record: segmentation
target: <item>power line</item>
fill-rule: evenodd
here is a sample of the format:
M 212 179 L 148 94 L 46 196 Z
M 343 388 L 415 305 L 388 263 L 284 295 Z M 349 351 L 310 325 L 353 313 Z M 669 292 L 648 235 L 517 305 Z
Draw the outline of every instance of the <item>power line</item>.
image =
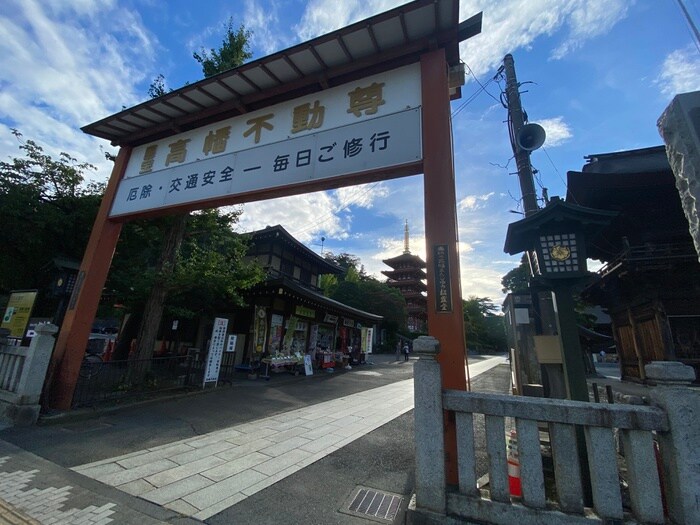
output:
M 465 65 L 475 80 L 482 88 L 487 94 L 497 102 L 502 102 L 497 99 L 487 90 L 486 91 L 486 86 L 482 84 L 474 73 L 466 62 L 465 61 Z M 490 84 L 495 78 L 495 76 L 489 80 L 486 85 Z M 498 74 L 497 72 L 496 77 Z
M 364 195 L 375 188 L 380 183 L 378 182 L 364 189 L 359 193 L 351 196 L 349 200 L 339 208 L 328 213 L 321 218 L 316 220 L 307 226 L 295 231 L 293 235 L 298 235 L 321 225 L 326 221 L 334 216 L 338 213 L 348 208 Z M 480 87 L 476 92 L 471 95 L 451 114 L 451 118 L 457 116 L 466 106 L 472 102 L 484 91 L 495 100 L 501 102 L 485 89 L 490 83 L 496 80 L 498 73 L 485 84 L 482 84 L 475 75 L 469 66 L 465 62 L 465 65 Z

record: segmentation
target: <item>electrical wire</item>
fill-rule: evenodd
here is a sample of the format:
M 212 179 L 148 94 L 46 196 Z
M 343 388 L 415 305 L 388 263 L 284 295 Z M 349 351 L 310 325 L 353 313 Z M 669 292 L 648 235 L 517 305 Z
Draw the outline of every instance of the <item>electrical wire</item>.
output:
M 484 84 L 478 79 L 469 65 L 465 61 L 465 65 L 469 72 L 480 87 L 478 90 L 471 95 L 456 109 L 451 114 L 451 119 L 454 119 L 461 111 L 478 97 L 482 92 L 486 92 L 491 98 L 505 107 L 507 107 L 502 100 L 498 99 L 486 89 L 492 82 L 496 82 L 503 96 L 502 90 L 498 80 L 501 73 L 500 69 L 489 81 Z M 328 213 L 319 219 L 316 219 L 313 223 L 294 231 L 293 235 L 297 236 L 303 233 L 321 225 L 341 211 L 345 210 L 370 191 L 374 189 L 381 181 L 379 181 L 360 191 L 361 192 L 351 196 L 342 206 Z M 511 144 L 514 144 L 511 129 Z
M 327 213 L 326 215 L 316 220 L 311 224 L 295 231 L 292 235 L 296 236 L 319 226 L 340 212 L 348 208 L 360 198 L 373 189 L 382 181 L 379 181 L 364 189 L 359 193 L 351 196 L 349 200 L 339 208 Z M 482 84 L 473 72 L 466 62 L 465 65 L 480 87 L 478 90 L 471 95 L 456 109 L 451 114 L 451 119 L 454 119 L 463 109 L 477 98 L 482 92 L 486 92 L 493 99 L 502 104 L 504 103 L 497 99 L 486 89 L 489 84 L 497 81 L 499 75 L 498 71 L 486 84 Z
M 487 89 L 486 91 L 486 86 L 481 83 L 470 67 L 465 61 L 464 63 L 465 65 L 469 71 L 469 73 L 473 76 L 475 80 L 489 96 L 495 100 L 497 102 L 501 102 L 493 96 Z M 495 78 L 495 76 L 488 81 L 486 85 L 490 84 Z
M 552 166 L 555 172 L 561 181 L 568 195 L 568 186 L 566 180 L 564 179 L 551 158 L 546 148 L 543 145 L 542 150 Z M 578 203 L 572 194 L 571 199 L 574 203 L 578 205 Z

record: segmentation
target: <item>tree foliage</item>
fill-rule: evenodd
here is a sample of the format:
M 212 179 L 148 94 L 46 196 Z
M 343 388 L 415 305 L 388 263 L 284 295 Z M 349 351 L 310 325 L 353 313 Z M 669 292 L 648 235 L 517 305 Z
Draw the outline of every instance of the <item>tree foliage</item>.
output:
M 355 255 L 344 252 L 336 255 L 331 252 L 326 252 L 323 257 L 328 261 L 339 266 L 345 270 L 344 274 L 337 277 L 337 281 L 345 281 L 358 282 L 372 279 L 365 271 L 360 259 Z
M 485 297 L 469 296 L 467 300 L 463 300 L 463 310 L 465 331 L 468 347 L 479 350 L 493 350 L 504 351 L 506 348 L 506 339 L 505 326 L 503 322 L 503 317 L 496 315 L 498 308 L 490 298 Z
M 239 66 L 252 57 L 249 46 L 249 41 L 252 35 L 250 31 L 246 30 L 242 24 L 237 30 L 233 30 L 233 19 L 229 18 L 226 28 L 225 35 L 220 45 L 219 49 L 211 49 L 208 51 L 201 48 L 201 53 L 193 52 L 193 58 L 200 63 L 205 78 L 213 76 L 222 72 Z
M 407 309 L 405 300 L 399 291 L 372 277 L 366 273 L 359 257 L 346 253 L 335 255 L 328 251 L 324 256 L 327 260 L 345 269 L 345 274 L 338 276 L 330 276 L 326 279 L 322 279 L 321 284 L 324 294 L 335 300 L 350 306 L 373 314 L 380 315 L 384 318 L 381 324 L 381 328 L 385 329 L 391 339 L 394 334 L 406 328 L 407 319 Z
M 6 293 L 12 289 L 40 287 L 48 264 L 57 256 L 79 261 L 82 257 L 101 198 L 103 185 L 85 182 L 85 174 L 95 169 L 91 164 L 78 161 L 67 153 L 60 153 L 57 160 L 45 153 L 42 147 L 32 140 L 24 141 L 20 132 L 13 129 L 13 134 L 20 142 L 19 148 L 23 155 L 0 163 L 0 265 L 0 293 Z
M 169 283 L 175 278 L 178 265 L 178 257 L 190 214 L 175 216 L 170 223 L 170 227 L 165 233 L 165 241 L 158 262 L 149 296 L 145 304 L 144 312 L 137 338 L 137 358 L 146 359 L 151 357 L 167 296 L 171 288 Z M 193 57 L 200 63 L 205 78 L 239 66 L 252 55 L 249 51 L 248 39 L 252 34 L 241 26 L 237 31 L 233 30 L 233 22 L 230 18 L 226 27 L 226 33 L 219 49 L 203 50 L 201 54 L 194 53 Z M 165 95 L 165 79 L 160 74 L 149 87 L 149 96 L 154 97 Z M 215 262 L 209 259 L 208 264 Z M 223 262 L 220 257 L 218 262 Z
M 529 288 L 530 274 L 530 270 L 527 255 L 523 254 L 520 265 L 513 269 L 503 276 L 501 281 L 503 293 L 520 293 L 527 292 Z

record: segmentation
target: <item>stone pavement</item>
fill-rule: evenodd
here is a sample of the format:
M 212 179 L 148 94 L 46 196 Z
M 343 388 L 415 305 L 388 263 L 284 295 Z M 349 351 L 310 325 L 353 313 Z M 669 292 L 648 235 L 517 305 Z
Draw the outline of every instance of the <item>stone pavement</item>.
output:
M 206 435 L 75 467 L 75 471 L 188 516 L 204 520 L 309 465 L 394 419 L 413 408 L 413 379 L 395 383 L 210 433 Z M 484 370 L 501 363 L 503 359 L 495 358 L 480 368 Z
M 318 460 L 413 408 L 413 380 L 407 380 L 367 391 L 218 431 L 203 436 L 76 467 L 74 471 L 188 516 L 204 520 Z
M 160 523 L 199 523 L 220 513 L 217 519 L 228 514 L 222 512 L 320 460 L 413 409 L 413 380 L 405 380 L 213 431 L 193 437 L 66 469 L 0 440 L 0 457 L 7 462 L 0 464 L 0 498 L 11 505 L 10 509 L 34 521 L 8 521 L 8 523 L 48 523 L 105 524 L 109 523 L 149 525 Z M 470 367 L 472 377 L 504 362 L 503 357 L 474 362 Z M 320 516 L 318 523 L 330 523 Z

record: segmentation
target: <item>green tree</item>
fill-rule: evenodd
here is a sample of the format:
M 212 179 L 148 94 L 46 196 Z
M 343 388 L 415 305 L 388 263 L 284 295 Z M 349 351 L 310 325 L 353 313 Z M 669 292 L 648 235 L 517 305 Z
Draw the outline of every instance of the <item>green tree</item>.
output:
M 154 346 L 161 320 L 165 301 L 176 266 L 179 252 L 185 233 L 189 214 L 183 214 L 168 220 L 169 228 L 165 231 L 163 249 L 159 259 L 151 292 L 145 304 L 143 317 L 137 338 L 137 347 L 136 354 L 138 359 L 149 359 L 153 353 Z M 221 46 L 218 50 L 202 50 L 201 54 L 194 53 L 192 57 L 200 63 L 204 77 L 206 78 L 238 66 L 251 57 L 248 41 L 252 34 L 241 26 L 237 31 L 233 31 L 233 20 L 229 19 Z M 149 95 L 153 97 L 165 95 L 165 79 L 160 74 L 149 87 Z
M 338 276 L 333 276 L 320 282 L 325 295 L 335 300 L 364 311 L 384 317 L 379 328 L 385 329 L 389 336 L 389 343 L 393 349 L 393 335 L 405 329 L 407 322 L 407 308 L 405 300 L 398 290 L 366 274 L 359 257 L 345 252 L 337 255 L 327 252 L 324 256 L 328 261 L 332 262 L 345 269 L 345 274 Z
M 19 140 L 22 155 L 0 163 L 0 291 L 4 295 L 12 289 L 41 287 L 47 283 L 42 281 L 48 264 L 57 256 L 77 260 L 81 258 L 100 203 L 103 185 L 85 182 L 85 174 L 95 169 L 91 164 L 78 161 L 67 153 L 60 153 L 58 160 L 45 153 L 42 147 L 32 140 L 24 140 L 20 131 L 12 130 L 13 135 Z M 49 315 L 51 311 L 43 311 L 40 315 Z
M 323 257 L 328 261 L 344 269 L 345 273 L 339 276 L 335 276 L 337 282 L 347 281 L 356 282 L 371 280 L 374 279 L 366 273 L 364 266 L 359 258 L 355 255 L 344 252 L 336 255 L 331 252 L 326 252 Z
M 520 264 L 505 275 L 503 277 L 501 281 L 503 293 L 521 293 L 529 291 L 530 269 L 526 254 L 523 254 Z
M 249 41 L 252 35 L 250 31 L 246 30 L 242 24 L 237 30 L 233 30 L 233 19 L 229 18 L 226 28 L 225 35 L 218 50 L 212 49 L 209 50 L 201 49 L 201 53 L 193 53 L 193 58 L 200 63 L 205 79 L 228 70 L 239 66 L 252 57 L 252 54 L 249 49 Z
M 468 346 L 472 348 L 495 350 L 505 350 L 506 344 L 506 338 L 505 329 L 502 316 L 495 315 L 499 308 L 494 304 L 490 298 L 473 296 L 469 296 L 467 300 L 463 300 L 463 309 L 465 332 Z

